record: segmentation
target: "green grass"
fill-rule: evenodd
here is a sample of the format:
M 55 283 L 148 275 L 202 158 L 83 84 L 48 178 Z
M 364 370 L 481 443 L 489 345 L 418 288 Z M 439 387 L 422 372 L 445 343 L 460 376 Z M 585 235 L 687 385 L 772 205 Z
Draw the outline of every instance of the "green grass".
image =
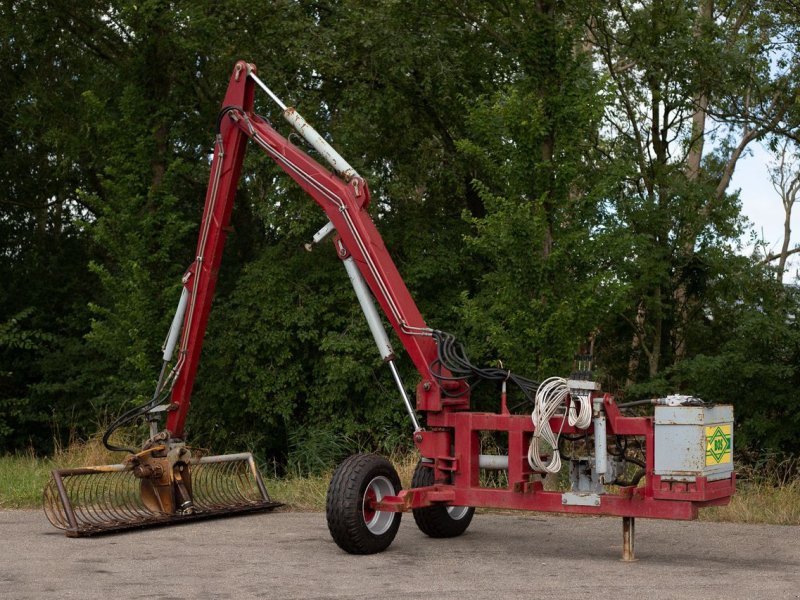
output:
M 709 521 L 745 523 L 765 523 L 787 525 L 800 525 L 800 457 L 784 458 L 768 454 L 756 459 L 750 458 L 749 463 L 742 465 L 736 465 L 737 477 L 737 490 L 729 505 L 701 510 L 699 519 Z
M 800 479 L 797 475 L 798 461 L 790 461 L 789 468 L 773 469 L 738 467 L 741 479 L 737 484 L 737 492 L 728 506 L 702 509 L 699 518 L 704 521 L 792 525 L 800 525 Z M 84 443 L 71 444 L 68 449 L 58 451 L 53 458 L 36 457 L 32 452 L 0 457 L 0 509 L 37 508 L 41 506 L 41 493 L 52 469 L 114 463 L 120 462 L 122 454 L 107 453 L 97 439 Z M 285 503 L 288 510 L 303 511 L 324 511 L 327 488 L 331 476 L 329 472 L 318 475 L 292 475 L 282 478 L 266 477 L 266 485 L 273 499 Z M 403 487 L 408 487 L 416 461 L 415 455 L 399 455 L 392 458 L 399 472 Z
M 51 460 L 43 460 L 28 454 L 24 455 L 0 457 L 0 509 L 21 508 L 29 508 L 41 505 L 42 491 L 53 466 Z
M 115 455 L 105 450 L 98 438 L 83 442 L 74 442 L 67 449 L 58 448 L 53 457 L 44 458 L 38 457 L 31 451 L 10 455 L 0 456 L 0 509 L 21 508 L 32 508 L 41 506 L 43 489 L 50 476 L 51 470 L 58 468 L 80 467 L 90 465 L 116 463 L 121 461 L 121 455 Z
M 776 486 L 769 484 L 749 481 L 737 482 L 737 491 L 728 506 L 701 509 L 699 519 L 705 521 L 763 524 L 800 525 L 800 482 L 796 480 L 788 484 Z

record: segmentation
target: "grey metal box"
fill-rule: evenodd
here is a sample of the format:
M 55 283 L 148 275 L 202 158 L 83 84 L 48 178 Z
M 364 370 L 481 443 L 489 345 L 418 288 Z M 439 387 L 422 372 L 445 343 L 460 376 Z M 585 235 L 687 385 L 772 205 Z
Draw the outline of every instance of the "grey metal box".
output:
M 733 407 L 729 405 L 717 405 L 708 407 L 682 406 L 656 406 L 655 411 L 655 457 L 654 473 L 666 479 L 678 481 L 693 481 L 698 477 L 705 477 L 710 481 L 729 478 L 733 470 Z

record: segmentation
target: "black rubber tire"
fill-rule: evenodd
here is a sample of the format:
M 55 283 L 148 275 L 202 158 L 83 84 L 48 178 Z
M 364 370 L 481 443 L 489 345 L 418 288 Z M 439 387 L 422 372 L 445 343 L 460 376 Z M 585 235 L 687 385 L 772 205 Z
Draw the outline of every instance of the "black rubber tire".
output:
M 435 505 L 429 507 L 413 509 L 413 515 L 418 528 L 429 537 L 436 538 L 450 538 L 459 536 L 464 533 L 471 523 L 475 510 L 471 508 L 459 519 L 452 518 L 445 505 Z M 411 484 L 411 488 L 424 487 L 434 485 L 434 472 L 431 467 L 425 466 L 421 460 L 415 468 Z
M 356 454 L 343 461 L 336 470 L 329 485 L 326 501 L 326 514 L 329 531 L 337 545 L 345 551 L 352 554 L 373 554 L 383 551 L 391 544 L 397 533 L 401 519 L 402 513 L 391 513 L 393 520 L 385 532 L 377 535 L 368 528 L 363 512 L 364 496 L 368 485 L 377 477 L 385 477 L 394 488 L 394 495 L 399 494 L 401 487 L 399 476 L 391 463 L 384 458 L 375 454 Z

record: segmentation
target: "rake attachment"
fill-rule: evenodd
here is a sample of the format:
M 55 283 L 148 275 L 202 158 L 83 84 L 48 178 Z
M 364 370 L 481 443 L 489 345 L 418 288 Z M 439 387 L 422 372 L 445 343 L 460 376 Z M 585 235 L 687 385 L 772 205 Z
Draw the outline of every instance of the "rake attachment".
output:
M 123 530 L 274 509 L 282 504 L 271 501 L 252 455 L 248 453 L 190 458 L 188 450 L 180 443 L 168 449 L 163 446 L 133 456 L 123 464 L 55 470 L 44 491 L 44 511 L 52 526 L 64 530 L 68 537 L 79 537 Z

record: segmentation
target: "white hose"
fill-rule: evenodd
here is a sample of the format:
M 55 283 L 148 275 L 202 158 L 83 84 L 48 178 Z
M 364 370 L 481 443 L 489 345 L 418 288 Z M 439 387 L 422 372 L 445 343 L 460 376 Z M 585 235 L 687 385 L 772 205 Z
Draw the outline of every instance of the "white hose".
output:
M 551 377 L 541 383 L 536 393 L 534 408 L 531 416 L 534 427 L 534 432 L 529 446 L 528 461 L 533 470 L 554 473 L 561 470 L 561 460 L 558 445 L 561 429 L 557 433 L 552 430 L 550 423 L 552 417 L 559 416 L 558 411 L 570 396 L 570 391 L 566 379 L 558 377 Z M 565 421 L 570 425 L 584 430 L 592 423 L 592 407 L 589 395 L 582 396 L 575 394 L 572 398 L 568 409 L 564 407 L 562 427 Z M 548 463 L 544 461 L 542 455 L 542 440 L 553 450 Z
M 552 473 L 558 472 L 561 467 L 561 461 L 558 449 L 558 441 L 560 430 L 557 435 L 550 426 L 550 419 L 555 416 L 558 409 L 565 401 L 569 394 L 569 389 L 565 379 L 558 377 L 551 377 L 541 383 L 536 393 L 534 409 L 531 416 L 534 428 L 528 452 L 528 462 L 532 469 Z M 546 442 L 553 450 L 549 462 L 545 463 L 542 457 L 541 448 L 542 441 Z M 564 412 L 564 420 L 568 417 Z
M 592 421 L 592 406 L 591 399 L 589 394 L 578 394 L 572 393 L 570 399 L 571 400 L 568 412 L 568 421 L 569 425 L 582 429 L 588 428 Z M 576 404 L 581 407 L 576 410 Z

